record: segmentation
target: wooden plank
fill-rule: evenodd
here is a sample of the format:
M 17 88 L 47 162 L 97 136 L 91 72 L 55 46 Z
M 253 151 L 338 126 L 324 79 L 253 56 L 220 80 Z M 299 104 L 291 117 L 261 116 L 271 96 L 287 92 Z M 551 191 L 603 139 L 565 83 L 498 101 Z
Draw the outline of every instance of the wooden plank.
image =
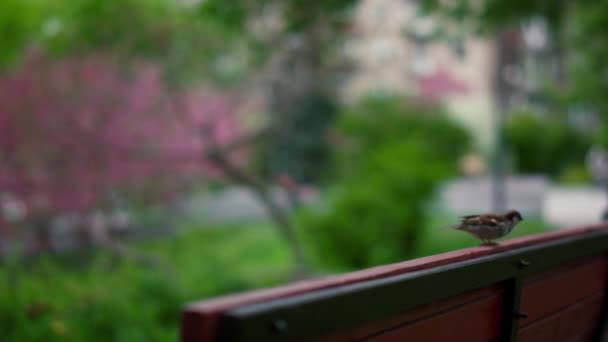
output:
M 394 329 L 419 321 L 431 318 L 467 305 L 482 300 L 497 296 L 502 296 L 503 290 L 501 285 L 496 285 L 491 287 L 470 291 L 448 299 L 442 300 L 427 304 L 387 320 L 383 320 L 378 322 L 372 322 L 368 324 L 335 334 L 314 340 L 316 342 L 335 342 L 360 340 Z
M 500 322 L 503 299 L 501 295 L 493 295 L 491 297 L 467 304 L 461 307 L 394 329 L 385 332 L 375 336 L 365 339 L 366 341 L 381 342 L 412 341 L 474 341 L 486 342 L 497 338 L 500 332 Z
M 603 293 L 598 293 L 590 297 L 531 324 L 520 330 L 517 339 L 518 342 L 544 342 L 557 341 L 582 340 L 589 337 L 597 323 L 600 313 L 603 297 Z
M 218 319 L 223 312 L 239 307 L 326 289 L 404 274 L 416 271 L 478 258 L 537 244 L 595 232 L 606 229 L 606 225 L 603 224 L 517 238 L 502 242 L 497 246 L 480 246 L 431 256 L 394 264 L 386 265 L 336 276 L 299 282 L 289 285 L 241 294 L 216 298 L 191 304 L 182 311 L 181 332 L 181 341 L 212 341 L 216 339 L 216 334 Z
M 525 281 L 522 289 L 520 311 L 527 314 L 529 318 L 518 321 L 520 328 L 532 323 L 563 308 L 568 306 L 599 292 L 603 291 L 606 285 L 606 260 L 604 256 L 600 256 L 590 259 L 586 259 L 574 266 L 568 265 L 552 271 L 541 276 Z
M 571 339 L 567 340 L 567 342 L 586 342 L 593 341 L 593 329 L 590 330 L 586 331 L 585 331 L 579 334 Z

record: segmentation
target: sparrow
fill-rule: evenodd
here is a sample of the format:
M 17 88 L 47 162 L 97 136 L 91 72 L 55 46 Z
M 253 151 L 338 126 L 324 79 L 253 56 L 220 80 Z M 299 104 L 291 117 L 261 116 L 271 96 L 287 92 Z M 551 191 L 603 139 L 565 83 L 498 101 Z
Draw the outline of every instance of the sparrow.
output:
M 480 239 L 484 245 L 494 245 L 493 240 L 504 236 L 510 233 L 515 226 L 521 221 L 523 221 L 521 214 L 515 210 L 511 210 L 503 214 L 486 214 L 463 216 L 460 224 L 451 227 L 451 228 L 465 231 Z

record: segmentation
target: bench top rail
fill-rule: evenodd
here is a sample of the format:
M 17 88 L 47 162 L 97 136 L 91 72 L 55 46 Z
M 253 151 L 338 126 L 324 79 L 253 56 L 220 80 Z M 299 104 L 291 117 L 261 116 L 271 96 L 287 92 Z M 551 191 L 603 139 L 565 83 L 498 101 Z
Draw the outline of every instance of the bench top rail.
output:
M 608 251 L 608 225 L 598 225 L 563 230 L 502 241 L 499 246 L 480 246 L 329 277 L 304 281 L 279 287 L 212 299 L 187 305 L 182 314 L 181 341 L 246 341 L 309 340 L 333 334 L 395 317 L 422 305 L 448 299 L 476 289 L 491 288 L 497 284 L 502 312 L 498 340 L 511 341 L 516 339 L 521 298 L 523 280 L 575 260 L 600 255 L 605 256 Z M 599 269 L 605 269 L 605 264 L 598 264 Z M 605 296 L 596 300 L 605 301 Z M 602 312 L 606 311 L 603 303 Z

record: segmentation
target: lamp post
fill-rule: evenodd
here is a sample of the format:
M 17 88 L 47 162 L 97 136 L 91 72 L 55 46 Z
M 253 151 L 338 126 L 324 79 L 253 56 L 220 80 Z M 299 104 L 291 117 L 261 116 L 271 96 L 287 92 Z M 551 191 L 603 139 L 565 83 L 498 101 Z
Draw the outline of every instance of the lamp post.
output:
M 503 128 L 504 118 L 508 105 L 508 100 L 510 92 L 510 87 L 504 76 L 505 67 L 511 63 L 513 58 L 511 50 L 509 46 L 509 31 L 502 31 L 498 33 L 495 43 L 495 65 L 494 82 L 493 87 L 495 107 L 494 124 L 494 133 L 495 139 L 492 154 L 492 206 L 494 212 L 501 212 L 506 210 L 507 202 L 504 165 L 504 155 Z
M 514 27 L 515 28 L 504 29 L 499 31 L 495 40 L 495 59 L 493 81 L 493 88 L 495 108 L 494 123 L 494 135 L 495 137 L 493 149 L 492 168 L 492 197 L 493 211 L 500 212 L 507 210 L 507 198 L 503 128 L 505 117 L 513 98 L 515 94 L 520 92 L 523 85 L 522 75 L 518 70 L 518 65 L 521 63 L 523 56 L 522 36 L 520 28 Z

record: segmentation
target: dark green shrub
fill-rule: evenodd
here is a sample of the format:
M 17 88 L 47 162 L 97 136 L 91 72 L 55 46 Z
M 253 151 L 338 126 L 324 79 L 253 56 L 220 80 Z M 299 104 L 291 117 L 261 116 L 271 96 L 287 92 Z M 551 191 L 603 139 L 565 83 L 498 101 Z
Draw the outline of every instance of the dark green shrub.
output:
M 467 131 L 460 125 L 446 118 L 445 114 L 436 108 L 396 98 L 370 98 L 357 105 L 346 109 L 338 122 L 338 130 L 356 144 L 354 151 L 364 157 L 372 150 L 384 145 L 405 140 L 426 144 L 435 157 L 444 160 L 449 163 L 455 162 L 470 146 L 470 137 Z
M 183 292 L 170 278 L 156 271 L 125 264 L 115 265 L 109 259 L 97 258 L 88 269 L 68 269 L 59 265 L 55 259 L 44 260 L 33 265 L 25 266 L 10 276 L 6 267 L 0 267 L 0 281 L 13 282 L 8 289 L 0 284 L 0 327 L 3 333 L 4 341 L 37 341 L 41 340 L 56 341 L 167 341 L 175 339 L 177 318 L 184 299 Z
M 371 153 L 363 166 L 340 185 L 341 189 L 330 199 L 330 207 L 327 213 L 305 218 L 302 223 L 317 255 L 328 265 L 343 269 L 357 269 L 396 261 L 410 256 L 426 221 L 425 206 L 432 195 L 438 180 L 445 176 L 445 165 L 427 157 L 425 151 L 414 144 L 405 142 L 387 145 Z
M 586 153 L 591 143 L 591 137 L 587 136 L 559 118 L 545 117 L 531 113 L 516 113 L 505 123 L 504 134 L 506 146 L 515 158 L 517 171 L 524 173 L 544 173 L 553 176 L 558 176 L 574 165 L 583 165 Z
M 178 236 L 135 244 L 131 247 L 160 262 L 162 267 L 135 262 L 130 258 L 119 260 L 100 251 L 79 259 L 69 259 L 56 256 L 26 262 L 10 258 L 0 264 L 0 340 L 4 342 L 55 341 L 177 341 L 181 307 L 189 302 L 223 294 L 286 282 L 290 269 L 288 253 L 270 226 L 221 227 L 217 229 L 198 225 L 196 229 L 181 230 Z
M 281 174 L 287 173 L 300 182 L 317 182 L 323 180 L 330 161 L 330 151 L 327 136 L 336 116 L 336 107 L 329 97 L 320 93 L 313 93 L 298 99 L 281 113 L 277 113 L 273 129 L 264 150 L 265 169 L 271 178 Z
M 427 221 L 427 205 L 440 181 L 453 174 L 457 158 L 468 149 L 469 136 L 462 128 L 448 120 L 439 113 L 406 105 L 394 99 L 373 99 L 347 110 L 340 122 L 341 131 L 347 142 L 337 155 L 337 184 L 333 194 L 329 196 L 326 211 L 321 213 L 309 211 L 299 216 L 299 225 L 313 254 L 326 266 L 342 269 L 357 269 L 402 260 L 413 255 L 418 238 Z
M 565 167 L 558 177 L 557 181 L 562 184 L 572 184 L 570 185 L 579 184 L 588 184 L 593 181 L 592 176 L 584 164 L 579 164 L 577 165 L 569 165 Z

